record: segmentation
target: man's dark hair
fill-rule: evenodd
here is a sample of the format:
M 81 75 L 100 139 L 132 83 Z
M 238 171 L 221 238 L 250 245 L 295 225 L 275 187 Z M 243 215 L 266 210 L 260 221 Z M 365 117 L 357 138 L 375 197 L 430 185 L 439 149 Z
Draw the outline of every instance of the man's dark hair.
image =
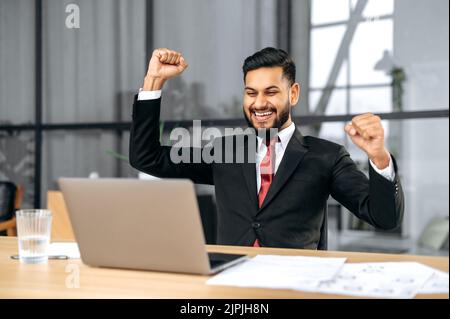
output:
M 245 81 L 247 73 L 254 70 L 265 67 L 282 67 L 283 71 L 283 76 L 287 78 L 291 85 L 295 83 L 296 75 L 296 67 L 294 62 L 287 52 L 283 50 L 271 47 L 267 47 L 251 56 L 246 59 L 243 66 L 244 77 L 244 81 Z

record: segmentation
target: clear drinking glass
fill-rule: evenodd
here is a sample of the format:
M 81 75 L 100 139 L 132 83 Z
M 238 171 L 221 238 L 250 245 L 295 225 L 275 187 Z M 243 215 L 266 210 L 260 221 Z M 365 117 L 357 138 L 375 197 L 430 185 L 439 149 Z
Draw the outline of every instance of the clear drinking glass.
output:
M 43 209 L 29 209 L 25 210 L 20 210 L 16 212 L 17 225 L 19 249 L 19 257 L 21 262 L 29 264 L 32 263 L 45 263 L 48 259 L 48 248 L 50 240 L 52 217 L 51 211 Z

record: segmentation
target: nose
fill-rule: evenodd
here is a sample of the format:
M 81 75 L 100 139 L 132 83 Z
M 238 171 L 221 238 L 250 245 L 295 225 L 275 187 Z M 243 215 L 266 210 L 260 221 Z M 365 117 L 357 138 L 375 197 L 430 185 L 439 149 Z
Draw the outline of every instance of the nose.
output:
M 267 101 L 263 94 L 258 94 L 254 103 L 255 108 L 258 109 L 266 109 L 267 105 Z

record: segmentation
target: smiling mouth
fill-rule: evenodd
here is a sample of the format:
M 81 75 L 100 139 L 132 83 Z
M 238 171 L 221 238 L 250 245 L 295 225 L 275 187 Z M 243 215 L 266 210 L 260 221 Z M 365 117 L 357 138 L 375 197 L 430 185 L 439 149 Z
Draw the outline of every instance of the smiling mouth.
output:
M 254 119 L 259 122 L 265 122 L 272 118 L 272 117 L 274 113 L 273 111 L 262 112 L 254 111 L 252 113 Z

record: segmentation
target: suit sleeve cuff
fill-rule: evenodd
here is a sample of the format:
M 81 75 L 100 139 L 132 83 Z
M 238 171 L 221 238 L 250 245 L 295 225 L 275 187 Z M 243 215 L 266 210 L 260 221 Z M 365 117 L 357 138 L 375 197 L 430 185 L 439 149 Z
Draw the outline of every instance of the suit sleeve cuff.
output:
M 138 97 L 138 101 L 149 100 L 153 100 L 161 98 L 162 92 L 161 90 L 153 91 L 143 91 L 141 88 L 139 91 Z
M 390 158 L 389 166 L 384 169 L 381 170 L 377 168 L 377 167 L 370 159 L 370 164 L 375 171 L 376 172 L 388 180 L 392 182 L 395 180 L 395 171 L 393 163 L 392 156 Z

